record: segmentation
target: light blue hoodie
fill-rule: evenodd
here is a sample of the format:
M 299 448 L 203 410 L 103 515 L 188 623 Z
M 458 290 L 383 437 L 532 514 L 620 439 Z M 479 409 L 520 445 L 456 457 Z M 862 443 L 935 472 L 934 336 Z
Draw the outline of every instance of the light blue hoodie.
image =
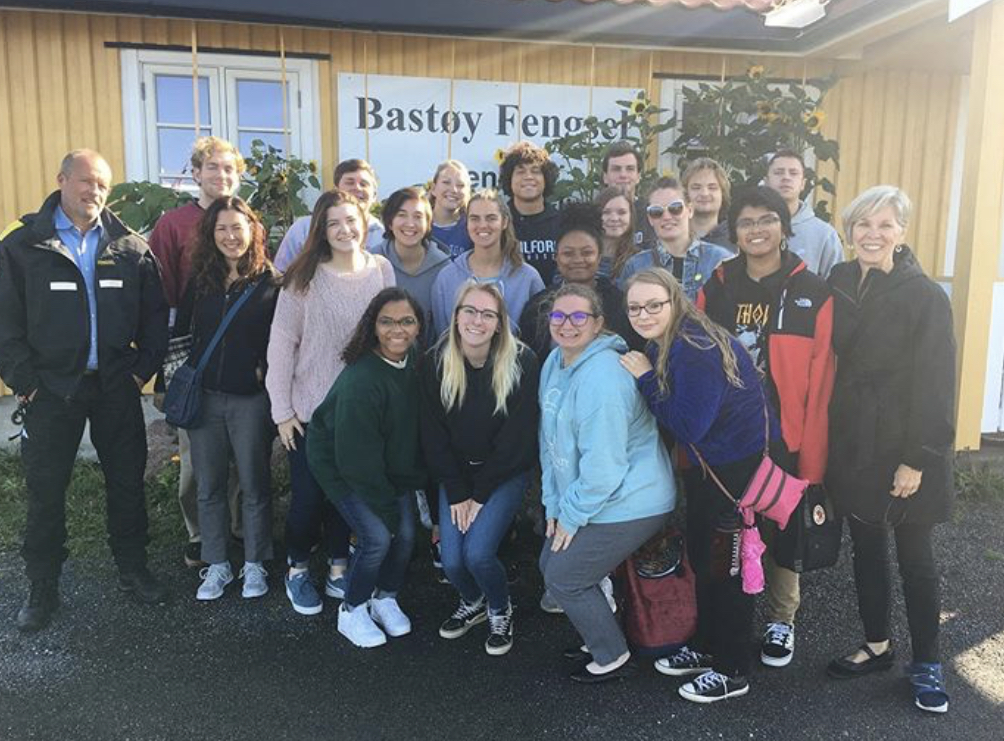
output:
M 586 524 L 625 522 L 671 512 L 675 506 L 676 490 L 670 459 L 660 439 L 656 422 L 639 392 L 633 377 L 620 365 L 619 356 L 628 350 L 626 343 L 617 335 L 602 335 L 596 338 L 569 367 L 564 367 L 560 348 L 551 352 L 541 370 L 539 392 L 541 412 L 540 433 L 540 453 L 542 469 L 542 498 L 547 518 L 555 518 L 570 535 Z

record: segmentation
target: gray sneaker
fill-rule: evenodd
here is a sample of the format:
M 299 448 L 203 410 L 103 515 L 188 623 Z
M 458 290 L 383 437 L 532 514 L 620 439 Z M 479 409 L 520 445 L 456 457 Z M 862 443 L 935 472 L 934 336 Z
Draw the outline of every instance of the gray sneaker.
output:
M 220 598 L 224 592 L 224 588 L 234 579 L 229 562 L 212 564 L 200 571 L 199 575 L 203 580 L 197 591 L 196 599 L 202 601 L 208 601 Z
M 267 572 L 260 562 L 246 562 L 240 572 L 240 576 L 244 581 L 242 591 L 242 597 L 246 599 L 255 598 L 263 596 L 268 593 L 268 585 L 266 580 Z
M 539 605 L 541 609 L 545 612 L 553 614 L 560 614 L 565 613 L 563 609 L 548 591 L 545 591 L 541 598 Z

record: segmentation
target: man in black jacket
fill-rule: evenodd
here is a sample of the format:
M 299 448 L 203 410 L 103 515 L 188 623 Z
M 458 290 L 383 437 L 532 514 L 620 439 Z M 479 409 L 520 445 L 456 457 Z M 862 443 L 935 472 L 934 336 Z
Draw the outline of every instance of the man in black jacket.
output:
M 109 541 L 119 572 L 119 588 L 145 603 L 162 603 L 166 593 L 146 568 L 147 520 L 143 481 L 147 449 L 140 390 L 159 368 L 166 350 L 168 310 L 161 285 L 158 265 L 146 243 L 105 208 L 112 170 L 99 153 L 77 149 L 64 157 L 57 179 L 60 189 L 49 196 L 37 213 L 28 215 L 0 243 L 0 374 L 26 411 L 20 445 L 28 492 L 27 524 L 22 552 L 31 584 L 30 594 L 16 618 L 19 629 L 32 632 L 47 626 L 59 604 L 58 579 L 66 556 L 65 495 L 86 421 L 99 458 L 106 481 Z

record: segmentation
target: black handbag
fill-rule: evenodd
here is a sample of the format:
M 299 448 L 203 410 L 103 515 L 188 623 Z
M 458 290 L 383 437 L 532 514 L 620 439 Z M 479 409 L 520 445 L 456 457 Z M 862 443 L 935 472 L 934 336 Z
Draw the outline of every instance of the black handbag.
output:
M 201 406 L 201 380 L 202 374 L 214 350 L 238 311 L 250 296 L 257 284 L 249 284 L 223 317 L 214 335 L 206 347 L 197 365 L 193 367 L 188 364 L 183 365 L 175 371 L 166 391 L 164 402 L 165 419 L 170 425 L 183 429 L 191 429 L 198 426 Z
M 776 532 L 773 544 L 773 556 L 778 565 L 798 573 L 802 573 L 832 566 L 838 559 L 842 535 L 842 519 L 836 515 L 834 506 L 822 485 L 810 485 L 806 490 L 802 500 L 793 513 L 786 528 Z

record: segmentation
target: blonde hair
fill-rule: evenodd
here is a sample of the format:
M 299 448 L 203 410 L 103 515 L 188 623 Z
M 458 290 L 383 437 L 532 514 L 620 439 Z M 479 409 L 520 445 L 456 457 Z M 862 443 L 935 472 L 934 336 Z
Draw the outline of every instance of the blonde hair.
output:
M 447 169 L 451 168 L 457 171 L 466 182 L 465 195 L 464 201 L 460 210 L 465 212 L 471 196 L 471 180 L 469 171 L 465 164 L 456 159 L 448 159 L 438 164 L 431 182 L 432 186 L 434 187 L 443 172 Z M 435 208 L 435 196 L 430 192 L 434 188 L 429 187 L 429 200 L 431 205 Z
M 230 153 L 235 157 L 237 173 L 243 173 L 246 168 L 245 161 L 235 145 L 228 141 L 214 136 L 205 136 L 197 139 L 193 147 L 190 161 L 193 169 L 202 169 L 205 160 L 216 154 Z
M 744 387 L 739 371 L 737 358 L 733 348 L 731 335 L 710 319 L 688 299 L 680 284 L 669 271 L 663 268 L 651 268 L 632 275 L 626 283 L 625 296 L 632 286 L 639 283 L 661 287 L 667 292 L 671 319 L 663 335 L 655 341 L 659 349 L 655 370 L 661 394 L 668 395 L 669 391 L 667 372 L 670 347 L 678 334 L 692 346 L 704 352 L 717 348 L 722 357 L 723 370 L 729 383 L 736 388 Z M 683 328 L 685 319 L 698 325 L 706 336 L 694 335 Z
M 508 397 L 518 386 L 523 370 L 517 357 L 525 345 L 512 335 L 507 307 L 499 289 L 494 284 L 481 284 L 473 280 L 467 280 L 459 289 L 453 310 L 453 317 L 448 331 L 443 333 L 435 346 L 435 356 L 438 370 L 441 377 L 440 396 L 445 412 L 462 405 L 467 391 L 467 378 L 461 340 L 457 320 L 459 308 L 470 293 L 478 291 L 490 296 L 496 303 L 499 317 L 496 332 L 491 341 L 489 360 L 492 365 L 492 387 L 496 402 L 494 413 L 506 414 Z
M 480 190 L 472 196 L 468 204 L 468 214 L 472 205 L 480 200 L 496 204 L 504 223 L 500 243 L 500 248 L 504 262 L 508 263 L 513 268 L 520 268 L 524 262 L 520 248 L 519 241 L 516 236 L 510 209 L 499 191 L 489 188 Z

